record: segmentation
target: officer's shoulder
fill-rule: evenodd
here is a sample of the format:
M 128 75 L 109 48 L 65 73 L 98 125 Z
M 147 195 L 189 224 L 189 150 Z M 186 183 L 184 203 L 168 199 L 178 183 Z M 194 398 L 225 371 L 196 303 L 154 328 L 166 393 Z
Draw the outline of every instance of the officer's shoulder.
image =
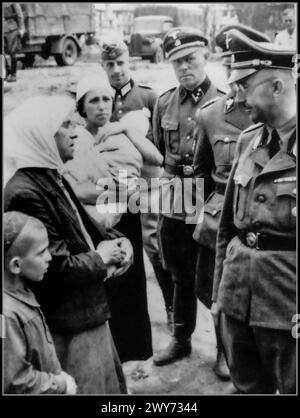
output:
M 225 96 L 227 93 L 224 91 L 218 88 L 216 88 L 218 96 L 221 97 Z
M 207 108 L 211 106 L 211 105 L 215 103 L 221 99 L 221 96 L 216 96 L 210 100 L 203 105 L 202 105 L 200 109 L 202 110 Z
M 171 88 L 164 92 L 160 95 L 159 94 L 159 98 L 167 97 L 176 90 L 177 87 L 175 86 Z
M 258 124 L 254 124 L 250 126 L 244 130 L 243 129 L 242 134 L 247 134 L 255 131 L 261 128 L 265 124 L 261 123 L 256 123 Z
M 159 95 L 158 100 L 159 105 L 165 106 L 164 105 L 169 102 L 168 101 L 172 95 L 175 91 L 177 87 L 173 87 Z
M 143 89 L 149 90 L 152 91 L 153 89 L 153 88 L 149 86 L 142 83 L 138 83 L 137 86 Z

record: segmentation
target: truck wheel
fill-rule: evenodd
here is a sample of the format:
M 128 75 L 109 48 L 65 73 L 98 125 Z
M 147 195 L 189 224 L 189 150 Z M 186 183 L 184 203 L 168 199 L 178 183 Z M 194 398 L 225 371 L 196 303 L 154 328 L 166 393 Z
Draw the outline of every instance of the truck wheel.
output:
M 74 64 L 77 58 L 78 54 L 77 46 L 76 46 L 75 42 L 71 39 L 65 39 L 64 44 L 63 42 L 62 52 L 59 54 L 55 54 L 54 58 L 56 62 L 59 66 L 72 65 Z
M 158 63 L 160 63 L 164 61 L 164 53 L 162 48 L 160 46 L 156 51 L 154 55 L 152 57 L 151 62 Z
M 35 60 L 35 55 L 33 54 L 26 54 L 25 57 L 23 57 L 21 61 L 22 61 L 22 68 L 24 69 L 28 68 L 32 68 Z

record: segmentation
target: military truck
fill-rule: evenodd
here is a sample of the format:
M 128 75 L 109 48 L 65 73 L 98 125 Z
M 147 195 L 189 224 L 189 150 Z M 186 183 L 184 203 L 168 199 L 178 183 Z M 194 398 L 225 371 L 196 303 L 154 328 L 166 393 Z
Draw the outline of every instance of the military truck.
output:
M 168 30 L 177 26 L 185 26 L 194 27 L 200 30 L 204 27 L 204 16 L 201 9 L 193 9 L 177 6 L 157 4 L 158 5 L 147 5 L 136 7 L 134 11 L 134 16 L 132 30 L 129 42 L 129 48 L 130 56 L 135 57 L 140 57 L 149 59 L 153 62 L 161 62 L 165 59 L 162 47 L 163 39 Z
M 81 54 L 82 46 L 85 42 L 92 43 L 95 33 L 95 11 L 93 3 L 21 3 L 21 7 L 24 15 L 25 30 L 25 34 L 22 40 L 22 48 L 19 56 L 22 60 L 25 67 L 32 66 L 36 55 L 40 55 L 44 60 L 53 55 L 58 66 L 73 65 L 80 54 Z

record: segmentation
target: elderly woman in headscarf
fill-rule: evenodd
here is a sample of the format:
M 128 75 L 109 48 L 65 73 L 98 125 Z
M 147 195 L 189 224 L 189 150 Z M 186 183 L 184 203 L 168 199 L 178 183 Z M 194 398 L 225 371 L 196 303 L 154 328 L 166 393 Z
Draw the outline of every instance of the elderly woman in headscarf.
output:
M 63 368 L 74 377 L 78 385 L 78 393 L 100 393 L 113 394 L 126 393 L 126 386 L 120 362 L 112 340 L 107 321 L 111 317 L 103 281 L 114 271 L 116 276 L 130 267 L 132 252 L 129 241 L 116 231 L 99 231 L 82 206 L 69 184 L 62 175 L 63 163 L 73 158 L 75 135 L 74 128 L 74 101 L 67 97 L 32 97 L 10 113 L 4 120 L 4 175 L 7 182 L 4 193 L 4 211 L 16 210 L 40 219 L 47 228 L 49 239 L 49 248 L 52 258 L 48 271 L 43 282 L 37 283 L 32 287 L 41 305 L 53 336 L 58 356 Z
M 117 128 L 116 134 L 110 136 L 103 142 L 99 142 L 99 138 L 109 123 L 112 112 L 114 93 L 104 72 L 87 76 L 78 82 L 76 95 L 79 114 L 85 119 L 85 126 L 77 130 L 78 137 L 75 148 L 74 160 L 66 165 L 66 169 L 75 192 L 83 204 L 90 207 L 101 222 L 104 216 L 97 213 L 96 204 L 103 191 L 97 184 L 97 179 L 102 178 L 113 180 L 115 187 L 105 193 L 112 193 L 116 188 L 119 193 L 116 200 L 124 193 L 122 180 L 128 181 L 129 186 L 134 179 L 139 179 L 144 162 L 159 166 L 162 162 L 162 157 L 156 148 L 146 137 L 149 123 L 143 111 L 138 111 L 127 114 Z M 147 305 L 146 278 L 143 257 L 143 249 L 140 213 L 131 213 L 126 200 L 119 199 L 123 207 L 124 212 L 116 228 L 131 240 L 134 251 L 134 263 L 124 276 L 121 281 L 106 281 L 106 288 L 112 315 L 110 322 L 110 327 L 121 361 L 142 360 L 149 358 L 152 354 L 152 346 L 151 329 Z M 119 221 L 120 217 L 117 213 L 109 213 L 104 215 L 114 222 Z M 127 190 L 129 198 L 136 189 L 135 185 Z M 126 172 L 125 179 L 120 176 L 121 170 Z

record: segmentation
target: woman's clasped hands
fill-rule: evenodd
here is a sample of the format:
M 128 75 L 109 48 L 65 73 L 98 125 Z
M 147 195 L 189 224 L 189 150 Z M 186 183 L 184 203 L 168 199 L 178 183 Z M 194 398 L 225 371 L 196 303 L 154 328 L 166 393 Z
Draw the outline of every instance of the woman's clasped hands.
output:
M 127 238 L 123 237 L 112 240 L 107 240 L 101 241 L 97 247 L 96 251 L 98 252 L 107 268 L 108 272 L 108 277 L 116 277 L 120 276 L 126 272 L 133 263 L 133 248 L 130 242 Z

